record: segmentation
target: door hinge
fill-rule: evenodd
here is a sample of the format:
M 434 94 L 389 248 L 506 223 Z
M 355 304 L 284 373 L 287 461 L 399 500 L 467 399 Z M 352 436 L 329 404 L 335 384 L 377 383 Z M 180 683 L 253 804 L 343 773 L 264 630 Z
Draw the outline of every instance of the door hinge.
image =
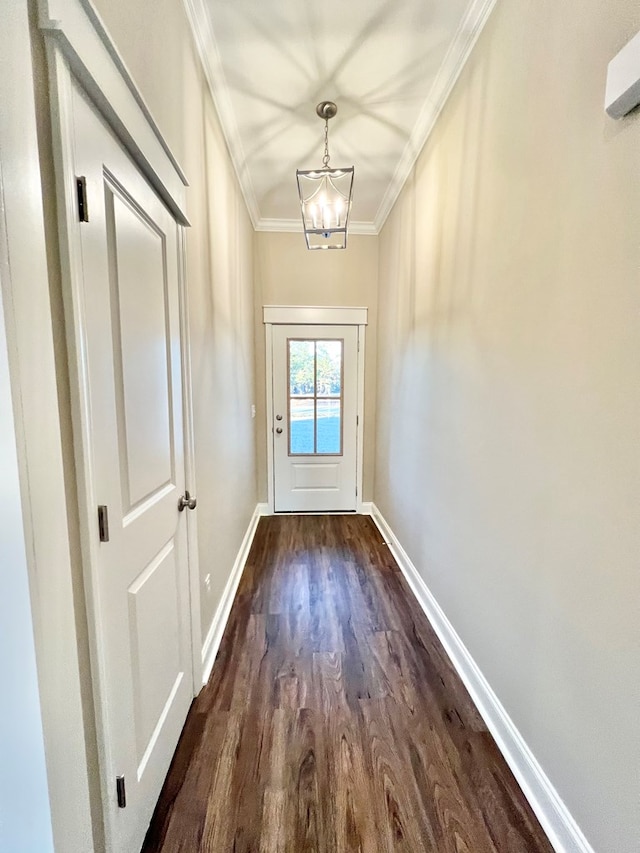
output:
M 108 507 L 105 505 L 98 505 L 98 512 L 99 538 L 101 542 L 109 542 L 109 536 Z
M 84 176 L 76 177 L 76 184 L 78 207 L 78 217 L 80 222 L 89 222 L 88 207 L 86 185 L 86 179 Z
M 126 808 L 126 794 L 125 779 L 124 775 L 116 776 L 117 803 L 119 808 Z

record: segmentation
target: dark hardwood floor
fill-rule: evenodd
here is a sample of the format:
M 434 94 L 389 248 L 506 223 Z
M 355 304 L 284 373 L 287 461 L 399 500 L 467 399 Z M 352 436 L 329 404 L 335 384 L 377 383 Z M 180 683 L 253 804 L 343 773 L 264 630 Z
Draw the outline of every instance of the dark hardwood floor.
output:
M 496 853 L 549 853 L 552 849 L 373 522 L 365 516 L 280 516 L 261 519 L 209 684 L 193 704 L 145 842 L 144 853 L 387 853 Z

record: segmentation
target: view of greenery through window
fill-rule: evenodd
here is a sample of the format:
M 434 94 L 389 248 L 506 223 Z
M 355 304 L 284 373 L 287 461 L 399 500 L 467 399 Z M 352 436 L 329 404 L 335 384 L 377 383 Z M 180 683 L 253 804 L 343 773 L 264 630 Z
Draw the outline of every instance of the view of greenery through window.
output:
M 290 430 L 290 454 L 335 454 L 341 452 L 341 390 L 342 368 L 342 340 L 289 340 Z

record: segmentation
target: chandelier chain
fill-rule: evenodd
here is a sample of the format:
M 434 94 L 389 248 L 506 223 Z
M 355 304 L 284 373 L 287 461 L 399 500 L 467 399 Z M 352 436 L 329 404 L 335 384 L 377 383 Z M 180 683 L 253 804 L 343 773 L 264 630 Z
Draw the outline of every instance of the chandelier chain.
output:
M 330 157 L 328 146 L 328 119 L 325 118 L 324 146 L 323 167 L 328 169 Z

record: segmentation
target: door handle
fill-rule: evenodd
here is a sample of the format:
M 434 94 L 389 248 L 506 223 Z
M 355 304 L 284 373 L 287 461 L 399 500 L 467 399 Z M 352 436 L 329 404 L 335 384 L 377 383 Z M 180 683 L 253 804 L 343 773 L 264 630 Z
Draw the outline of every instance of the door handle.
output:
M 278 434 L 282 434 L 283 430 L 281 427 L 277 427 L 276 429 L 276 433 Z
M 192 510 L 196 508 L 197 504 L 197 499 L 190 495 L 189 491 L 185 491 L 185 495 L 181 496 L 178 502 L 178 509 L 181 513 L 185 509 Z

